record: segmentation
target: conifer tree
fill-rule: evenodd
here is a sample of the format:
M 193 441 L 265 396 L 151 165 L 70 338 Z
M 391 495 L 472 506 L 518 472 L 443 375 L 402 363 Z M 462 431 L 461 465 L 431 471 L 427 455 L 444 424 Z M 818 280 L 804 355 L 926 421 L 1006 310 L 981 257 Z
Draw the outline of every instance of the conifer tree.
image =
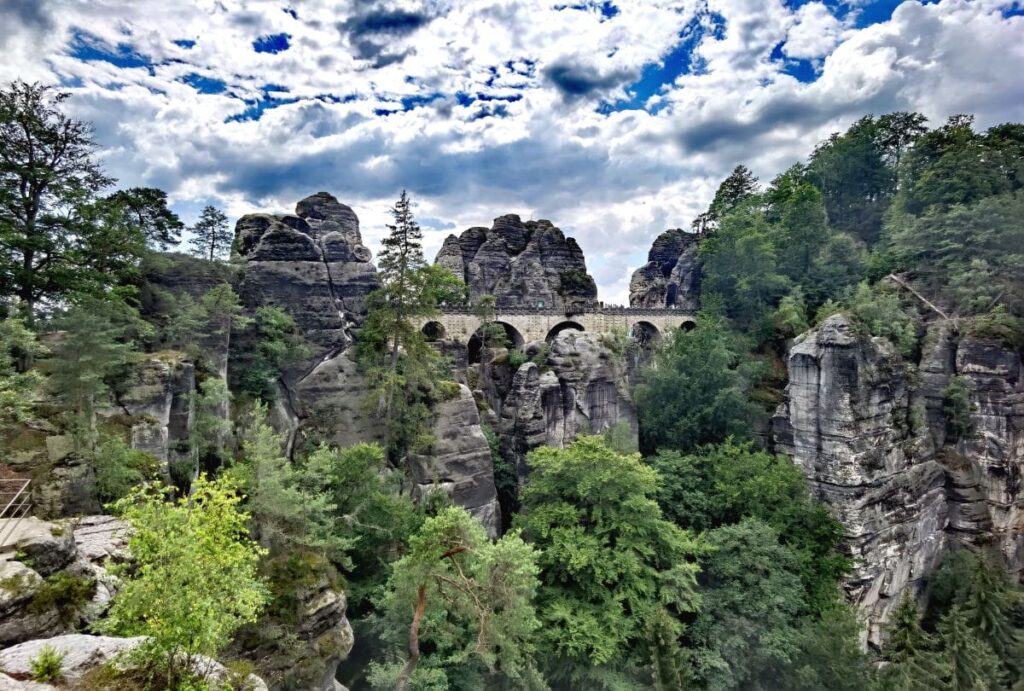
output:
M 889 664 L 882 673 L 885 688 L 901 691 L 932 691 L 943 687 L 943 679 L 949 675 L 949 669 L 944 658 L 934 650 L 935 642 L 920 626 L 920 611 L 914 597 L 908 594 L 899 603 L 891 616 L 887 629 L 887 638 L 883 653 Z
M 212 261 L 222 257 L 232 247 L 233 235 L 228 227 L 226 214 L 212 205 L 208 205 L 203 208 L 199 220 L 190 228 L 192 235 L 191 243 L 194 254 Z
M 971 627 L 977 634 L 1010 669 L 1015 669 L 1020 643 L 1018 635 L 1011 622 L 1011 605 L 1008 587 L 1001 568 L 991 562 L 989 558 L 980 555 L 963 599 L 964 613 Z
M 994 654 L 988 643 L 980 639 L 973 631 L 966 611 L 959 605 L 954 605 L 938 624 L 938 631 L 944 657 L 949 665 L 949 674 L 945 687 L 951 691 L 977 691 L 981 689 L 996 689 L 1001 687 L 1002 676 L 998 657 Z

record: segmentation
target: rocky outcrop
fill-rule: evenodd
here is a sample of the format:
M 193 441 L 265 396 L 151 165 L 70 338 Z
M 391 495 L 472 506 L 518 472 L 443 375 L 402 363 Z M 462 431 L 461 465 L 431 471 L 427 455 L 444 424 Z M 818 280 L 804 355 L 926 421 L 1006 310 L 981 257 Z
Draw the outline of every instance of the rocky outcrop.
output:
M 31 678 L 31 663 L 47 645 L 62 656 L 61 674 L 64 684 L 88 683 L 88 674 L 115 660 L 126 669 L 130 669 L 130 664 L 123 655 L 133 650 L 146 641 L 145 637 L 122 638 L 79 634 L 69 634 L 49 638 L 29 641 L 0 651 L 0 671 L 15 678 Z M 192 662 L 194 672 L 218 688 L 232 679 L 234 675 L 217 661 L 198 655 Z M 258 677 L 249 674 L 245 680 L 246 687 L 254 691 L 267 691 L 267 685 Z
M 124 391 L 116 398 L 120 409 L 110 413 L 122 412 L 130 416 L 129 433 L 132 447 L 149 454 L 166 465 L 180 456 L 182 447 L 188 438 L 193 412 L 193 395 L 196 389 L 195 367 L 183 354 L 169 351 L 149 356 L 129 372 Z
M 236 252 L 245 262 L 245 272 L 239 291 L 243 302 L 247 307 L 278 306 L 292 316 L 305 338 L 314 348 L 314 358 L 340 351 L 352 341 L 350 330 L 365 311 L 365 297 L 378 286 L 370 251 L 362 244 L 358 219 L 354 211 L 324 191 L 301 200 L 297 205 L 295 215 L 250 214 L 239 219 L 236 225 Z
M 543 307 L 570 311 L 594 305 L 597 297 L 596 284 L 587 271 L 582 251 L 574 239 L 565 237 L 562 231 L 546 220 L 522 222 L 518 215 L 506 215 L 495 219 L 491 228 L 472 227 L 459 236 L 449 235 L 434 262 L 448 269 L 468 285 L 471 299 L 486 295 L 496 296 L 498 307 Z
M 655 308 L 674 308 L 690 311 L 698 310 L 699 280 L 700 276 L 697 258 L 698 239 L 695 234 L 679 229 L 669 229 L 656 238 L 648 254 L 648 262 L 633 273 L 630 284 L 630 305 L 634 307 Z
M 850 599 L 866 614 L 869 640 L 879 643 L 882 624 L 906 587 L 914 588 L 936 567 L 946 546 L 947 514 L 944 471 L 927 448 L 915 443 L 911 422 L 911 395 L 902 361 L 884 341 L 859 338 L 848 319 L 837 314 L 795 342 L 788 356 L 789 379 L 785 401 L 775 415 L 773 426 L 776 449 L 789 455 L 804 472 L 815 495 L 829 505 L 846 530 L 847 545 L 855 566 L 845 585 Z
M 454 503 L 465 508 L 480 521 L 491 537 L 496 537 L 500 528 L 500 516 L 494 480 L 494 471 L 490 448 L 480 425 L 480 418 L 473 396 L 467 387 L 459 385 L 458 394 L 453 398 L 435 405 L 431 447 L 423 453 L 410 456 L 410 467 L 415 484 L 414 496 L 421 498 L 433 491 L 443 491 L 449 495 Z
M 36 638 L 68 632 L 101 616 L 113 594 L 114 582 L 105 569 L 110 561 L 124 559 L 127 526 L 120 520 L 107 516 L 91 516 L 69 521 L 49 522 L 30 517 L 18 521 L 11 519 L 0 520 L 0 533 L 5 539 L 0 550 L 0 645 L 10 645 Z
M 837 314 L 795 341 L 788 356 L 789 382 L 784 400 L 773 420 L 774 448 L 789 455 L 803 470 L 814 493 L 829 505 L 844 527 L 855 568 L 845 584 L 850 597 L 866 615 L 868 641 L 879 644 L 884 621 L 905 591 L 917 593 L 946 550 L 993 541 L 999 546 L 1010 570 L 1019 574 L 1024 567 L 1020 471 L 1024 456 L 1024 385 L 1020 354 L 999 344 L 959 336 L 950 321 L 928 323 L 917 365 L 898 357 L 886 341 L 860 336 L 847 318 Z M 950 433 L 943 407 L 952 377 L 960 377 L 968 387 L 973 431 L 959 439 Z
M 543 445 L 561 448 L 569 444 L 580 434 L 601 434 L 616 426 L 622 426 L 635 447 L 637 432 L 637 416 L 629 391 L 626 358 L 612 349 L 602 336 L 571 330 L 559 334 L 550 345 L 550 350 L 541 365 L 529 361 L 518 368 L 500 405 L 498 429 L 501 439 L 503 457 L 514 464 L 521 477 L 527 473 L 525 458 L 529 451 Z

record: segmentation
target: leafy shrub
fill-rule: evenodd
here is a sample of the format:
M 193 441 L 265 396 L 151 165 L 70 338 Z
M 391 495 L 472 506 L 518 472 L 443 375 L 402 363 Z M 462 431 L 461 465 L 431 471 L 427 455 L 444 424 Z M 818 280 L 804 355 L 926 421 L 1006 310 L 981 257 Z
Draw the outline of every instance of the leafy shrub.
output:
M 519 370 L 517 369 L 528 361 L 527 356 L 521 351 L 513 349 L 514 350 L 509 350 L 506 360 L 507 364 L 514 370 Z
M 975 426 L 972 414 L 974 409 L 971 399 L 972 390 L 968 382 L 963 377 L 953 376 L 942 392 L 943 400 L 943 409 L 948 433 L 956 440 L 966 439 L 972 436 L 975 430 Z
M 57 651 L 52 645 L 47 644 L 42 648 L 37 656 L 30 661 L 30 672 L 33 680 L 42 683 L 53 683 L 58 682 L 62 679 L 63 662 L 65 654 Z
M 1003 305 L 999 305 L 988 313 L 977 317 L 969 322 L 966 330 L 969 335 L 980 340 L 995 342 L 1012 349 L 1021 348 L 1024 344 L 1024 320 L 1008 313 Z
M 147 480 L 155 479 L 160 471 L 157 459 L 143 452 L 133 449 L 120 437 L 110 437 L 101 443 L 94 455 L 95 484 L 98 499 L 103 503 L 115 501 L 126 495 L 132 488 Z
M 66 625 L 73 623 L 78 614 L 91 599 L 95 591 L 95 580 L 62 572 L 57 572 L 44 580 L 36 590 L 29 606 L 30 611 L 37 613 L 43 613 L 56 610 L 62 623 Z
M 884 337 L 894 344 L 901 355 L 906 356 L 910 355 L 917 341 L 917 330 L 913 320 L 902 308 L 898 295 L 893 288 L 881 283 L 871 286 L 865 281 L 857 286 L 850 300 L 852 314 L 863 329 L 872 336 Z

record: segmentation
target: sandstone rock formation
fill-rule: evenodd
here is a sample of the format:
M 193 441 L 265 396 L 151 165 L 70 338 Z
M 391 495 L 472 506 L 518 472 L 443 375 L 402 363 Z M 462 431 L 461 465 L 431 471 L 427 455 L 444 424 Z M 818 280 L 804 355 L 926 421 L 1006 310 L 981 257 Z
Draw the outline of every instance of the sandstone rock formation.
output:
M 648 254 L 648 262 L 633 273 L 630 284 L 630 306 L 650 308 L 677 308 L 683 310 L 694 311 L 698 309 L 699 281 L 699 267 L 697 261 L 698 238 L 695 234 L 679 229 L 669 229 L 656 238 Z
M 455 503 L 465 508 L 481 522 L 491 537 L 497 537 L 500 527 L 500 515 L 494 481 L 494 472 L 490 449 L 480 425 L 480 417 L 473 397 L 467 386 L 459 385 L 458 395 L 451 400 L 436 404 L 434 412 L 433 440 L 430 450 L 410 457 L 410 466 L 415 484 L 414 495 L 421 498 L 431 491 L 445 491 Z
M 25 678 L 31 675 L 31 663 L 47 645 L 63 655 L 62 676 L 65 683 L 79 683 L 90 672 L 134 649 L 146 641 L 145 637 L 122 638 L 79 634 L 70 634 L 29 641 L 0 651 L 0 671 L 16 678 Z M 193 662 L 194 672 L 218 688 L 232 678 L 232 673 L 217 661 L 198 655 Z M 249 674 L 245 681 L 247 687 L 253 691 L 267 691 L 267 685 L 257 676 Z M 25 689 L 38 688 L 55 688 L 48 685 L 21 686 Z
M 997 344 L 958 337 L 950 322 L 929 323 L 917 365 L 897 356 L 885 340 L 862 337 L 846 317 L 837 314 L 795 341 L 788 356 L 789 381 L 785 399 L 772 420 L 774 448 L 791 456 L 806 474 L 813 492 L 829 505 L 844 526 L 855 567 L 846 584 L 848 595 L 867 616 L 869 642 L 879 644 L 883 624 L 905 590 L 916 594 L 948 549 L 982 542 L 993 534 L 1012 572 L 1023 569 L 1021 511 L 1024 502 L 1019 481 L 1024 454 L 1024 388 L 1020 355 Z M 964 378 L 969 384 L 974 434 L 963 440 L 950 437 L 943 411 L 944 391 L 954 375 Z
M 109 561 L 123 558 L 127 527 L 122 521 L 108 516 L 93 516 L 58 522 L 47 522 L 30 516 L 19 521 L 12 519 L 0 519 L 0 534 L 6 537 L 0 552 L 0 645 L 16 644 L 35 638 L 64 633 L 99 617 L 106 608 L 115 586 L 105 570 Z M 69 603 L 69 586 L 73 587 L 80 600 Z
M 581 434 L 600 434 L 618 425 L 624 425 L 635 446 L 637 431 L 637 416 L 629 391 L 625 357 L 611 349 L 602 336 L 570 330 L 559 334 L 550 345 L 550 351 L 541 366 L 529 361 L 517 369 L 503 398 L 494 404 L 499 416 L 498 428 L 504 459 L 514 464 L 520 476 L 527 474 L 525 458 L 528 451 L 543 445 L 563 448 Z
M 239 219 L 236 225 L 236 247 L 239 257 L 245 260 L 245 274 L 239 290 L 243 303 L 250 308 L 267 305 L 280 307 L 291 315 L 307 340 L 316 350 L 315 356 L 338 352 L 351 342 L 349 330 L 364 312 L 366 295 L 378 286 L 370 250 L 362 245 L 358 219 L 353 211 L 326 192 L 320 192 L 300 201 L 296 207 L 296 215 L 274 216 L 267 214 L 250 214 Z
M 538 307 L 572 310 L 596 304 L 596 284 L 587 272 L 582 251 L 574 239 L 565 237 L 562 231 L 546 220 L 522 222 L 518 215 L 505 215 L 495 219 L 491 228 L 475 227 L 466 230 L 460 236 L 448 235 L 434 262 L 452 271 L 469 286 L 471 299 L 484 295 L 495 295 L 499 307 Z
M 193 411 L 193 395 L 196 389 L 195 367 L 182 353 L 165 352 L 159 355 L 149 356 L 130 371 L 124 391 L 116 398 L 120 409 L 110 413 L 126 413 L 131 416 L 130 437 L 132 447 L 149 454 L 166 464 L 180 455 L 179 448 L 188 438 Z M 223 358 L 226 364 L 227 350 Z

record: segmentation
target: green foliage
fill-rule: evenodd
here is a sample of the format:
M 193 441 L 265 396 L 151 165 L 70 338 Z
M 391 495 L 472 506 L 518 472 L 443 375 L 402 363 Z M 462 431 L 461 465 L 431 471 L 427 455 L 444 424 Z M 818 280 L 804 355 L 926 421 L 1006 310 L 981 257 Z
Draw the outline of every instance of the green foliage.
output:
M 712 689 L 744 688 L 759 683 L 765 688 L 777 688 L 771 680 L 779 677 L 786 664 L 797 652 L 797 617 L 805 609 L 804 592 L 799 575 L 800 565 L 793 553 L 781 545 L 775 531 L 758 519 L 748 518 L 737 524 L 720 527 L 708 532 L 707 539 L 712 551 L 702 562 L 702 606 L 689 634 L 696 646 L 696 674 L 705 686 Z
M 749 388 L 750 367 L 743 362 L 743 351 L 736 340 L 726 329 L 721 319 L 702 313 L 693 331 L 675 330 L 663 342 L 634 392 L 639 421 L 641 449 L 648 453 L 662 447 L 688 451 L 702 444 L 721 441 L 729 436 L 746 437 L 751 433 L 750 421 L 757 416 L 757 409 L 744 392 Z
M 971 400 L 972 388 L 967 380 L 959 376 L 952 376 L 942 392 L 943 412 L 945 417 L 947 431 L 954 440 L 966 440 L 974 434 L 975 426 L 973 415 L 975 407 Z
M 564 297 L 581 296 L 585 297 L 595 295 L 597 289 L 593 278 L 583 269 L 576 268 L 561 272 L 559 275 L 559 283 L 558 294 Z
M 742 165 L 738 165 L 720 185 L 716 192 L 707 212 L 703 216 L 697 230 L 701 232 L 706 232 L 718 222 L 755 194 L 758 190 L 758 180 L 749 169 Z
M 95 593 L 96 585 L 93 579 L 68 573 L 63 570 L 49 576 L 38 585 L 34 591 L 28 608 L 30 612 L 43 616 L 49 615 L 56 611 L 60 622 L 65 626 L 70 626 L 76 623 L 84 607 L 88 604 Z
M 816 691 L 822 689 L 842 691 L 859 691 L 872 688 L 877 676 L 872 658 L 862 650 L 859 642 L 862 626 L 852 607 L 840 605 L 827 611 L 818 619 L 803 619 L 796 635 L 797 653 L 791 660 L 784 675 L 784 680 L 780 687 L 797 691 Z
M 111 436 L 100 443 L 93 457 L 97 498 L 103 503 L 116 501 L 127 495 L 132 488 L 146 481 L 157 479 L 159 472 L 159 461 L 150 455 L 132 448 L 120 436 Z
M 662 478 L 655 495 L 666 516 L 682 527 L 701 532 L 736 523 L 747 518 L 755 518 L 769 525 L 791 552 L 806 594 L 801 613 L 819 614 L 831 608 L 839 600 L 838 581 L 850 567 L 849 561 L 838 552 L 843 536 L 842 526 L 831 516 L 826 508 L 811 497 L 802 473 L 788 458 L 756 450 L 750 445 L 727 440 L 724 444 L 703 447 L 694 453 L 686 455 L 673 451 L 663 451 L 649 460 Z
M 123 375 L 125 367 L 138 358 L 134 339 L 149 334 L 150 326 L 142 321 L 136 310 L 115 295 L 108 299 L 98 299 L 83 297 L 53 322 L 53 327 L 61 333 L 52 349 L 52 357 L 45 362 L 49 388 L 71 411 L 71 423 L 78 453 L 92 454 L 98 441 L 96 422 L 96 410 L 108 403 L 112 380 L 118 375 Z
M 177 215 L 168 208 L 166 191 L 154 188 L 131 188 L 118 191 L 106 197 L 106 201 L 122 211 L 125 216 L 141 231 L 147 242 L 164 250 L 180 242 L 180 233 L 184 227 Z
M 778 270 L 776 249 L 770 228 L 761 209 L 751 203 L 743 203 L 723 218 L 715 231 L 698 246 L 702 270 L 702 293 L 715 293 L 725 301 L 727 315 L 744 328 L 756 325 L 764 316 L 772 303 L 783 295 L 788 284 L 787 279 Z
M 189 465 L 178 469 L 178 475 L 175 479 L 181 487 L 187 487 L 193 476 L 199 473 L 203 465 L 214 467 L 221 467 L 227 459 L 225 447 L 233 426 L 228 413 L 231 399 L 231 394 L 226 382 L 217 376 L 203 381 L 198 386 L 198 391 L 192 394 L 193 415 L 188 439 L 189 455 Z
M 145 248 L 146 234 L 121 198 L 99 198 L 98 193 L 114 181 L 105 175 L 97 159 L 90 125 L 69 117 L 62 111 L 69 94 L 38 83 L 30 84 L 18 80 L 0 89 L 0 241 L 5 249 L 0 262 L 0 293 L 9 307 L 18 306 L 29 319 L 78 293 L 99 297 L 134 271 Z
M 32 680 L 39 683 L 56 683 L 62 681 L 65 654 L 57 651 L 52 645 L 47 644 L 42 647 L 37 656 L 28 661 Z
M 211 205 L 207 205 L 202 209 L 199 219 L 190 228 L 191 237 L 190 242 L 192 253 L 197 256 L 206 258 L 211 262 L 224 256 L 231 248 L 234 239 L 233 232 L 229 229 L 226 216 L 223 211 Z
M 694 612 L 697 604 L 695 559 L 704 548 L 687 533 L 664 519 L 654 497 L 658 484 L 658 474 L 642 464 L 638 454 L 620 454 L 608 448 L 599 437 L 581 437 L 564 449 L 541 447 L 528 455 L 531 472 L 521 494 L 523 509 L 514 522 L 539 551 L 542 584 L 537 602 L 540 617 L 539 648 L 549 654 L 548 666 L 556 679 L 570 679 L 577 686 L 602 669 L 613 669 L 625 663 L 650 660 L 645 635 L 662 609 L 674 614 Z M 674 621 L 670 629 L 678 636 L 680 625 Z
M 18 422 L 25 419 L 31 410 L 34 398 L 43 383 L 41 374 L 36 370 L 26 368 L 33 358 L 42 352 L 42 347 L 38 344 L 35 334 L 27 328 L 21 319 L 10 317 L 0 321 L 0 423 Z
M 290 315 L 278 307 L 263 306 L 256 309 L 254 319 L 247 323 L 248 328 L 241 337 L 242 347 L 232 349 L 233 361 L 229 367 L 232 390 L 249 397 L 267 402 L 275 401 L 277 394 L 276 383 L 283 371 L 309 357 L 310 351 Z
M 903 309 L 896 289 L 885 282 L 872 285 L 862 281 L 848 299 L 850 312 L 867 335 L 883 337 L 891 341 L 900 354 L 906 356 L 911 354 L 917 343 L 917 327 L 913 318 Z
M 969 321 L 966 327 L 967 334 L 977 339 L 997 343 L 1009 349 L 1016 349 L 1024 347 L 1024 320 L 1009 314 L 1003 305 L 999 305 L 990 312 L 977 317 Z
M 938 634 L 945 662 L 949 665 L 950 671 L 945 687 L 953 691 L 974 691 L 978 689 L 997 689 L 1003 686 L 999 660 L 987 643 L 981 639 L 972 629 L 967 615 L 959 605 L 954 605 L 939 623 Z
M 775 331 L 781 338 L 786 339 L 792 338 L 806 331 L 809 327 L 805 303 L 802 291 L 797 289 L 783 298 L 772 315 L 771 321 Z
M 132 527 L 128 547 L 133 561 L 112 568 L 122 581 L 106 618 L 99 623 L 100 630 L 117 635 L 146 635 L 152 638 L 141 650 L 155 670 L 163 670 L 171 680 L 182 675 L 196 655 L 214 656 L 228 643 L 238 626 L 254 620 L 266 601 L 266 588 L 257 575 L 257 562 L 264 552 L 248 538 L 248 515 L 240 510 L 236 483 L 226 477 L 212 481 L 201 476 L 193 483 L 191 495 L 169 502 L 169 490 L 158 483 L 142 486 L 115 504 L 115 508 Z
M 409 651 L 404 661 L 394 656 L 391 663 L 373 666 L 371 679 L 375 688 L 446 688 L 450 678 L 477 679 L 478 689 L 501 681 L 516 688 L 540 687 L 542 683 L 534 666 L 538 620 L 532 603 L 538 584 L 537 552 L 513 530 L 492 544 L 477 521 L 461 508 L 451 507 L 428 519 L 411 539 L 408 553 L 396 562 L 380 605 L 386 619 L 396 624 L 389 631 L 409 631 L 405 637 L 394 636 L 394 648 Z

